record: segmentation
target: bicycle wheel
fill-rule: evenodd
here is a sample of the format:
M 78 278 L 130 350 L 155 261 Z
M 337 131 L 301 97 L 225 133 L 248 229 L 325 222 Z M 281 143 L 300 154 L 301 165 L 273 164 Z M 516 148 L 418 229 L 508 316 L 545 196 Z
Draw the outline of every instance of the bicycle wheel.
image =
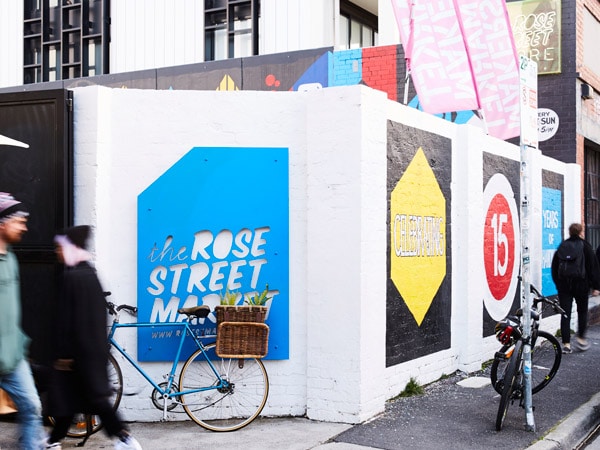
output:
M 193 353 L 184 364 L 180 376 L 179 389 L 183 391 L 204 388 L 208 388 L 200 392 L 182 395 L 181 400 L 184 410 L 192 420 L 202 427 L 212 431 L 235 431 L 249 424 L 260 414 L 266 403 L 269 387 L 268 376 L 263 364 L 259 359 L 250 358 L 246 359 L 230 359 L 220 358 L 215 355 L 215 344 L 211 343 L 205 346 L 206 355 L 200 349 Z M 208 361 L 207 356 L 210 360 L 214 368 L 226 383 L 225 387 L 216 388 L 220 382 Z
M 535 394 L 545 387 L 553 378 L 557 372 L 561 362 L 562 353 L 559 341 L 550 333 L 539 330 L 532 350 L 531 358 L 532 362 L 532 394 Z M 508 359 L 495 358 L 491 367 L 490 374 L 491 384 L 498 393 L 502 395 L 503 387 L 503 376 L 508 363 Z M 511 346 L 505 345 L 498 352 L 504 354 Z
M 532 376 L 531 380 L 532 392 L 534 394 L 538 392 L 546 386 L 555 376 L 560 366 L 562 355 L 561 345 L 555 336 L 545 331 L 538 331 L 537 336 L 533 344 L 531 356 L 532 366 Z
M 102 424 L 98 415 L 90 415 L 79 413 L 74 416 L 66 436 L 75 438 L 82 438 L 88 435 L 94 434 L 102 428 Z M 113 410 L 117 409 L 120 403 L 122 396 L 123 389 L 122 372 L 117 362 L 111 354 L 109 354 L 109 363 L 107 369 L 108 373 L 109 385 L 111 392 L 110 402 L 113 406 Z M 54 425 L 54 419 L 49 417 L 50 422 Z
M 506 367 L 506 369 L 503 375 L 503 389 L 500 400 L 496 421 L 496 430 L 499 431 L 502 429 L 503 423 L 506 417 L 509 405 L 512 400 L 513 393 L 518 383 L 520 363 L 522 356 L 522 342 L 518 341 Z

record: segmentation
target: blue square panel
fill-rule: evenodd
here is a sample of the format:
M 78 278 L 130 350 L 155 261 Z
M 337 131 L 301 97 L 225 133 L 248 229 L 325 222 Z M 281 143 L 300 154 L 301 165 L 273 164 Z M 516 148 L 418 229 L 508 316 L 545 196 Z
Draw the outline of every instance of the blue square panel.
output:
M 288 148 L 205 148 L 195 147 L 187 153 L 138 196 L 138 321 L 151 323 L 184 320 L 177 312 L 178 308 L 206 304 L 213 310 L 227 289 L 239 294 L 238 304 L 242 304 L 246 295 L 262 291 L 268 286 L 271 298 L 267 320 L 270 330 L 268 359 L 287 359 L 289 355 L 289 201 Z M 177 345 L 177 331 L 168 327 L 138 329 L 138 361 L 165 361 L 173 358 Z M 212 313 L 193 327 L 198 335 L 215 334 L 217 317 Z M 194 349 L 188 345 L 182 359 Z

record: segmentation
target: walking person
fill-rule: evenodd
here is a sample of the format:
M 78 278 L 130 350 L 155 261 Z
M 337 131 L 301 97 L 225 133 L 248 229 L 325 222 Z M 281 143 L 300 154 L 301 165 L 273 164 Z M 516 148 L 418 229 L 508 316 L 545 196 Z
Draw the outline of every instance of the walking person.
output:
M 110 393 L 107 370 L 109 349 L 107 339 L 106 315 L 107 313 L 104 293 L 95 270 L 90 264 L 91 255 L 86 249 L 90 231 L 90 226 L 76 226 L 66 230 L 55 238 L 57 256 L 65 266 L 58 309 L 59 314 L 56 326 L 56 337 L 52 378 L 48 394 L 48 413 L 55 418 L 55 425 L 51 433 L 47 448 L 62 449 L 60 442 L 66 435 L 75 413 L 95 414 L 100 417 L 108 436 L 119 438 L 115 442 L 115 450 L 141 450 L 140 444 L 130 434 L 109 401 Z
M 557 289 L 560 304 L 566 313 L 566 317 L 561 317 L 561 334 L 563 345 L 563 353 L 572 353 L 572 348 L 570 338 L 570 328 L 573 298 L 575 299 L 578 317 L 578 328 L 573 349 L 584 351 L 589 348 L 589 344 L 585 337 L 588 319 L 588 301 L 591 287 L 593 290 L 592 295 L 598 295 L 600 291 L 600 267 L 592 246 L 582 236 L 583 226 L 578 223 L 574 223 L 569 226 L 569 238 L 563 241 L 559 246 L 553 257 L 551 269 L 552 277 Z
M 29 340 L 21 329 L 21 308 L 19 271 L 17 259 L 10 246 L 21 241 L 23 235 L 27 230 L 28 211 L 23 204 L 7 193 L 0 192 L 0 387 L 8 393 L 17 408 L 21 435 L 19 447 L 25 450 L 37 450 L 45 448 L 44 441 L 45 436 L 41 416 L 41 402 L 36 389 L 30 366 L 26 358 Z

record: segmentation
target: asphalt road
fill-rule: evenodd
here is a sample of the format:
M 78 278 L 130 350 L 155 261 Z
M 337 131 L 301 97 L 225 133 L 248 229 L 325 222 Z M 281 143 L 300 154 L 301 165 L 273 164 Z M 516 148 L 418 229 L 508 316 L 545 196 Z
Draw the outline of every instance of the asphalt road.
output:
M 543 437 L 560 421 L 600 391 L 600 324 L 589 327 L 588 336 L 591 346 L 588 351 L 563 355 L 560 368 L 556 376 L 546 388 L 533 396 L 535 432 L 526 431 L 524 410 L 515 403 L 510 406 L 502 431 L 495 431 L 495 422 L 500 397 L 490 385 L 479 388 L 466 388 L 456 384 L 467 375 L 459 375 L 434 383 L 426 388 L 426 395 L 399 399 L 388 403 L 385 413 L 375 419 L 342 432 L 334 441 L 374 447 L 380 449 L 436 449 L 479 450 L 483 448 L 506 449 L 524 449 Z M 486 371 L 469 376 L 490 377 Z

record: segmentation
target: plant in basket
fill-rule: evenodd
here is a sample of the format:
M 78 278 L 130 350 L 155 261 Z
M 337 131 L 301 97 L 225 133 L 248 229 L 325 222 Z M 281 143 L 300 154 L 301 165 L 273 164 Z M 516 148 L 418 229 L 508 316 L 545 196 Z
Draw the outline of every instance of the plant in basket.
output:
M 269 328 L 265 323 L 267 309 L 266 302 L 272 298 L 268 296 L 268 283 L 265 290 L 260 293 L 254 293 L 254 295 L 246 295 L 245 305 L 236 305 L 238 294 L 226 290 L 226 294 L 221 296 L 221 304 L 215 307 L 218 326 L 216 352 L 219 357 L 240 358 L 261 358 L 267 355 Z
M 217 323 L 228 322 L 255 322 L 264 323 L 267 315 L 267 308 L 266 304 L 272 297 L 268 297 L 268 283 L 265 289 L 260 293 L 256 293 L 253 295 L 246 295 L 245 300 L 243 305 L 236 304 L 238 294 L 227 290 L 225 294 L 221 296 L 221 304 L 215 307 L 217 319 Z
M 268 297 L 268 283 L 265 288 L 260 294 L 256 293 L 253 295 L 246 295 L 245 303 L 248 305 L 265 306 L 268 300 L 269 300 L 273 297 Z
M 224 294 L 220 294 L 220 305 L 228 306 L 232 306 L 236 305 L 239 295 L 237 292 L 233 291 L 229 291 L 228 286 Z

